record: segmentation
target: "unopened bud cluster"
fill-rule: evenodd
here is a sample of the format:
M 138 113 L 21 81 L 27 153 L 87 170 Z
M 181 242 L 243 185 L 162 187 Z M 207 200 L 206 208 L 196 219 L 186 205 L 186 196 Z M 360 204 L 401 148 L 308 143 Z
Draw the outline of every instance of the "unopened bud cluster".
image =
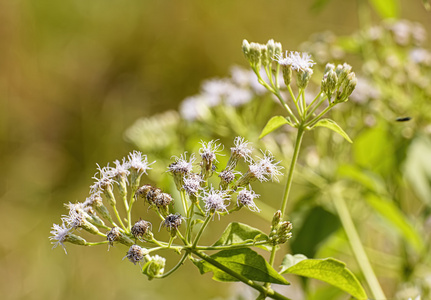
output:
M 272 229 L 269 237 L 271 241 L 274 245 L 286 243 L 288 239 L 290 239 L 292 235 L 291 231 L 292 229 L 292 223 L 288 221 L 282 221 L 281 218 L 281 211 L 277 211 L 274 215 L 272 223 Z
M 339 65 L 336 67 L 332 64 L 328 64 L 326 65 L 323 77 L 321 84 L 321 88 L 322 92 L 326 95 L 330 103 L 339 103 L 347 101 L 349 96 L 351 95 L 357 84 L 357 80 L 354 72 L 351 71 L 352 67 L 345 63 L 343 65 Z

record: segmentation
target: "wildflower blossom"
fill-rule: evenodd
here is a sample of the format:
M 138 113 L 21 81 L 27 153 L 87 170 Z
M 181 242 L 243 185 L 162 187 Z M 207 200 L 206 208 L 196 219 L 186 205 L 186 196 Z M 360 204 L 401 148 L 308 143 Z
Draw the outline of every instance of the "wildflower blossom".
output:
M 216 190 L 212 187 L 209 191 L 204 192 L 204 194 L 202 198 L 205 203 L 205 209 L 208 213 L 221 212 L 226 211 L 227 213 L 227 207 L 229 204 L 229 202 L 225 202 L 230 200 L 230 197 L 225 191 L 221 190 Z
M 242 190 L 238 192 L 237 199 L 237 205 L 240 207 L 244 206 L 248 208 L 252 211 L 258 212 L 260 211 L 259 209 L 254 202 L 254 198 L 257 198 L 261 195 L 256 194 L 253 190 L 242 189 Z
M 148 167 L 155 162 L 149 163 L 146 155 L 144 155 L 140 152 L 138 151 L 134 151 L 128 155 L 128 163 L 130 167 L 130 168 L 135 169 L 138 173 L 143 174 L 143 173 L 147 174 L 147 170 L 152 168 Z
M 186 155 L 186 153 L 185 153 L 179 157 L 175 157 L 175 162 L 169 165 L 168 170 L 170 172 L 173 174 L 175 183 L 178 190 L 180 190 L 184 184 L 183 179 L 186 176 L 192 171 L 193 165 L 194 162 L 196 158 L 195 158 L 194 154 L 190 155 L 189 160 L 187 160 Z
M 108 187 L 112 188 L 113 183 L 116 182 L 113 178 L 114 177 L 111 170 L 112 168 L 108 166 L 101 168 L 98 164 L 98 171 L 92 178 L 96 180 L 94 184 L 90 186 L 90 192 L 91 194 L 100 192 L 101 191 L 105 191 Z M 99 174 L 99 177 L 96 176 Z
M 306 71 L 311 70 L 311 69 L 315 63 L 311 58 L 311 55 L 307 53 L 302 53 L 298 52 L 294 51 L 296 52 L 290 52 L 289 55 L 290 64 L 292 69 L 298 71 Z
M 206 143 L 202 141 L 201 142 L 202 147 L 199 149 L 199 153 L 204 161 L 208 162 L 217 161 L 216 157 L 216 153 L 223 150 L 219 148 L 223 148 L 221 144 L 216 144 L 217 140 L 210 140 L 212 141 Z
M 203 181 L 203 179 L 197 174 L 191 174 L 191 175 L 185 178 L 184 179 L 183 189 L 185 190 L 187 194 L 192 195 L 196 195 L 199 191 L 201 188 L 201 184 Z
M 234 139 L 234 143 L 235 147 L 231 147 L 231 156 L 228 162 L 228 164 L 227 169 L 231 170 L 235 168 L 239 159 L 245 159 L 243 160 L 248 161 L 251 159 L 250 155 L 252 151 L 252 147 L 249 147 L 249 142 L 247 141 L 242 137 L 237 137 Z
M 61 226 L 56 224 L 53 224 L 52 229 L 53 230 L 49 232 L 53 235 L 49 237 L 49 239 L 54 242 L 51 243 L 54 244 L 53 248 L 55 248 L 60 244 L 64 250 L 67 255 L 66 247 L 65 249 L 64 243 L 66 240 L 72 228 L 68 227 L 66 227 L 64 223 Z
M 130 166 L 128 162 L 127 163 L 124 157 L 122 162 L 118 160 L 114 161 L 114 163 L 116 166 L 115 168 L 111 168 L 110 171 L 112 177 L 121 177 L 126 178 L 129 174 L 130 176 L 130 172 L 129 170 Z
M 279 170 L 283 169 L 283 167 L 279 165 L 280 161 L 276 162 L 274 156 L 268 151 L 264 153 L 264 157 L 260 159 L 258 163 L 264 170 L 264 176 L 265 176 L 272 181 L 277 181 L 278 183 L 278 176 L 283 175 L 283 173 Z

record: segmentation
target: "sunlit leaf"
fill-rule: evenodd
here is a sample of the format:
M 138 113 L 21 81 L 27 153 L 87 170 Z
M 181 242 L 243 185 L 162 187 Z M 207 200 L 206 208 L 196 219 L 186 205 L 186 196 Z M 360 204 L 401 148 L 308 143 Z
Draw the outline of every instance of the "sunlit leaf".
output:
M 241 244 L 241 243 L 248 242 L 266 241 L 269 239 L 268 236 L 258 229 L 242 223 L 233 222 L 229 224 L 226 228 L 218 241 L 213 244 L 213 246 L 221 246 Z M 260 246 L 260 248 L 270 251 L 272 247 Z
M 330 129 L 344 137 L 348 142 L 353 143 L 352 141 L 345 131 L 334 121 L 330 119 L 322 119 L 318 121 L 313 127 L 325 127 Z
M 381 18 L 397 18 L 399 15 L 399 9 L 400 5 L 399 4 L 399 0 L 369 0 L 370 3 L 378 14 L 379 14 Z
M 281 269 L 280 273 L 282 274 L 289 268 L 293 266 L 303 260 L 307 259 L 307 257 L 305 255 L 301 254 L 294 254 L 296 255 L 287 254 L 283 259 L 283 261 L 281 265 Z
M 330 258 L 325 259 L 308 259 L 302 260 L 284 271 L 282 274 L 289 273 L 316 279 L 326 282 L 341 289 L 358 299 L 367 299 L 366 293 L 357 279 L 350 270 L 348 270 L 343 262 Z
M 366 197 L 367 202 L 383 217 L 394 226 L 393 228 L 399 232 L 415 249 L 418 252 L 422 250 L 424 246 L 421 238 L 418 232 L 417 232 L 406 218 L 406 217 L 395 204 L 391 201 L 387 199 L 383 199 L 373 194 L 371 194 Z
M 259 137 L 260 138 L 261 138 L 268 134 L 277 129 L 283 125 L 288 124 L 292 125 L 291 124 L 285 117 L 281 116 L 274 116 L 268 121 L 261 133 Z
M 254 251 L 248 248 L 240 248 L 242 249 L 224 250 L 210 256 L 213 259 L 224 266 L 241 275 L 251 280 L 262 282 L 268 282 L 278 284 L 288 285 L 290 283 L 269 265 L 264 258 Z M 239 281 L 236 278 L 226 273 L 220 269 L 204 260 L 192 260 L 193 262 L 198 268 L 201 274 L 204 274 L 208 272 L 213 272 L 213 279 L 217 281 L 227 282 L 232 281 Z

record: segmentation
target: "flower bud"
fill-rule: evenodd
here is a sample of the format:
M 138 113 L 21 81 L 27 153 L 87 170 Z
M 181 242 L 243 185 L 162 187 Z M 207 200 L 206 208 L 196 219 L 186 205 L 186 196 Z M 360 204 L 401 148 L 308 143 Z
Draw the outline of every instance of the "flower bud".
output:
M 282 69 L 282 73 L 284 81 L 287 87 L 288 86 L 290 85 L 292 77 L 292 70 L 290 65 L 283 64 L 281 65 Z
M 313 70 L 309 68 L 308 68 L 304 70 L 299 70 L 297 73 L 297 85 L 299 89 L 305 89 L 307 86 L 313 73 Z
M 267 66 L 272 60 L 268 53 L 268 50 L 266 45 L 260 45 L 261 59 L 261 63 L 263 66 Z
M 149 280 L 153 279 L 154 277 L 163 275 L 166 261 L 166 259 L 158 255 L 154 255 L 156 256 L 146 257 L 147 261 L 142 269 L 142 273 L 148 276 Z
M 272 221 L 272 227 L 277 227 L 281 220 L 282 214 L 280 210 L 277 210 L 274 214 Z
M 250 45 L 246 39 L 244 39 L 242 45 L 242 50 L 246 59 L 250 61 Z
M 321 89 L 327 96 L 329 101 L 331 99 L 331 95 L 335 92 L 337 85 L 338 79 L 336 73 L 333 69 L 329 69 L 324 75 L 321 84 Z
M 74 234 L 69 233 L 66 237 L 65 236 L 64 242 L 67 242 L 78 245 L 84 245 L 84 247 L 87 243 L 87 241 L 83 238 Z
M 350 73 L 352 69 L 352 67 L 346 63 L 342 64 L 344 65 L 338 65 L 335 71 L 338 78 L 338 85 L 340 85 L 344 84 L 347 76 Z
M 257 69 L 260 69 L 261 63 L 261 45 L 257 43 L 253 43 L 253 41 L 250 45 L 250 50 L 249 61 L 252 66 Z
M 266 45 L 266 46 L 268 54 L 268 57 L 271 63 L 272 59 L 272 58 L 276 57 L 275 56 L 275 43 L 273 39 L 269 39 Z

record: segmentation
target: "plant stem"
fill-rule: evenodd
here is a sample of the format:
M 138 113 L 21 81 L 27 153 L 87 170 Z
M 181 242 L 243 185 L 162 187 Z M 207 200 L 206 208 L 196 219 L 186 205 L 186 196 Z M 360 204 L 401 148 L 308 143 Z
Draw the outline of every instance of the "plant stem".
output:
M 202 225 L 193 243 L 192 248 L 192 249 L 196 247 L 202 234 L 204 230 L 208 224 L 210 220 L 213 215 L 214 214 L 209 214 Z
M 156 276 L 155 278 L 157 278 L 161 279 L 166 277 L 170 275 L 174 272 L 183 264 L 185 259 L 187 258 L 188 254 L 189 253 L 185 253 L 177 264 L 169 271 L 160 276 Z
M 285 213 L 285 212 L 290 191 L 291 186 L 293 179 L 293 175 L 295 167 L 298 157 L 300 148 L 305 131 L 301 123 L 298 128 L 297 136 L 296 138 L 293 156 L 291 162 L 288 174 L 287 182 L 286 183 L 285 190 L 281 207 L 281 209 L 282 217 Z
M 290 299 L 278 293 L 271 288 L 267 288 L 261 285 L 234 271 L 215 260 L 203 252 L 195 250 L 192 250 L 192 253 L 209 263 L 213 265 L 228 274 L 242 282 L 257 290 L 268 297 L 278 300 L 290 300 Z
M 344 199 L 338 190 L 332 194 L 333 202 L 341 221 L 343 227 L 345 231 L 354 255 L 368 284 L 373 295 L 373 299 L 387 299 L 372 268 L 371 264 L 365 251 L 352 219 Z

